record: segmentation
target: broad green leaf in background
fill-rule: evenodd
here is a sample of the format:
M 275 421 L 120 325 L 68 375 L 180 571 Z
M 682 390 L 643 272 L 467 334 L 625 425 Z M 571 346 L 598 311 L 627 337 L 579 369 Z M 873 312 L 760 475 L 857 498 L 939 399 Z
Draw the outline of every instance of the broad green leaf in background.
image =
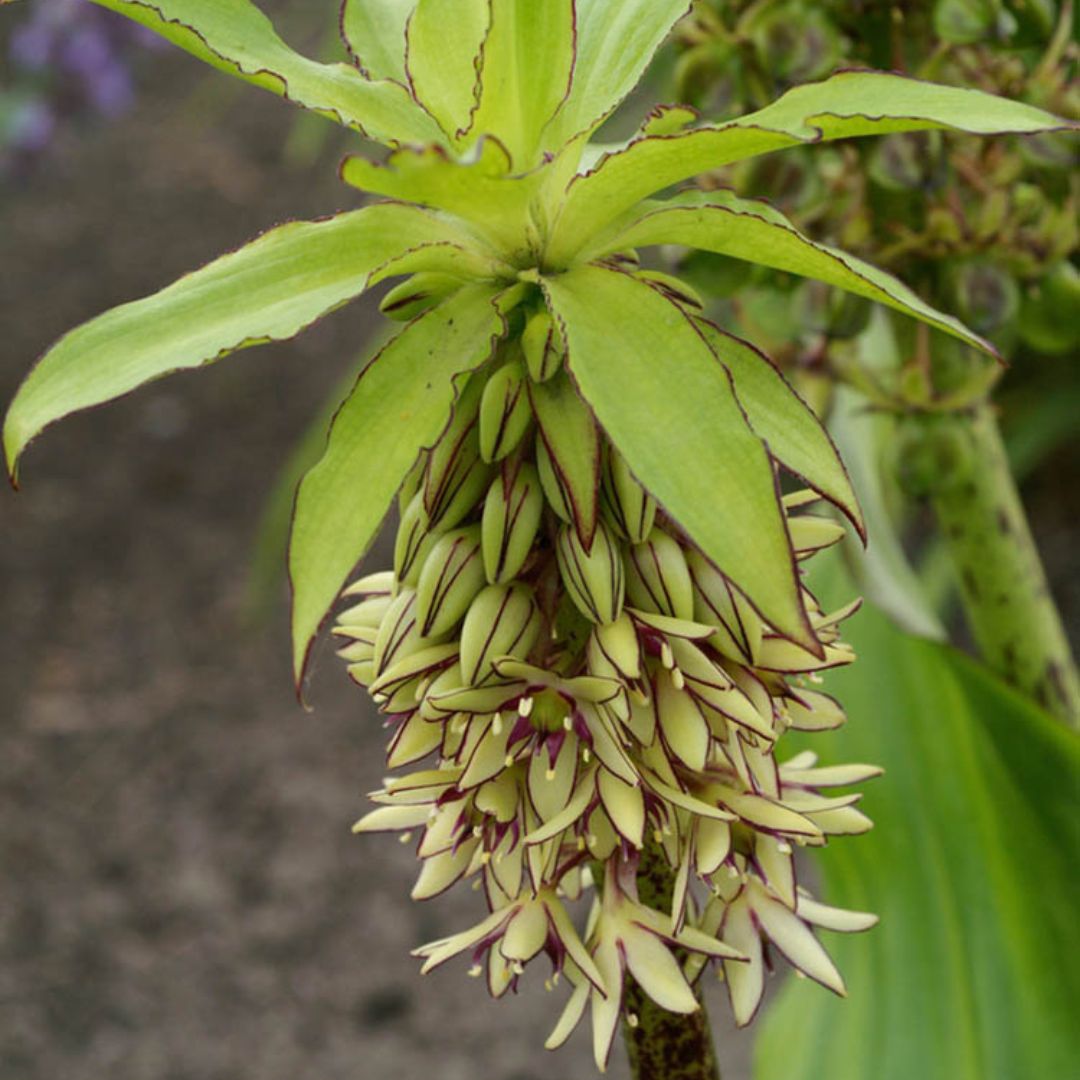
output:
M 384 266 L 413 270 L 446 268 L 471 240 L 457 226 L 412 205 L 381 204 L 320 221 L 291 223 L 271 230 L 239 251 L 224 256 L 149 297 L 112 309 L 67 334 L 40 360 L 22 384 L 6 415 L 3 437 L 9 471 L 14 477 L 18 458 L 29 441 L 47 425 L 71 413 L 113 399 L 163 375 L 212 362 L 239 348 L 292 337 L 317 319 L 359 295 Z
M 794 145 L 844 137 L 930 129 L 975 133 L 1025 133 L 1061 129 L 1068 122 L 1034 107 L 971 90 L 941 86 L 896 75 L 874 72 L 843 72 L 818 83 L 795 88 L 764 109 L 726 124 L 701 126 L 680 133 L 642 138 L 603 160 L 593 171 L 574 180 L 551 247 L 551 258 L 560 264 L 581 247 L 591 234 L 653 193 L 723 165 Z
M 372 79 L 392 79 L 405 85 L 407 79 L 405 65 L 405 31 L 408 20 L 416 6 L 418 0 L 344 0 L 341 12 L 341 33 L 347 48 L 363 71 Z
M 703 319 L 696 323 L 710 347 L 731 374 L 738 399 L 755 433 L 764 440 L 775 459 L 814 489 L 841 508 L 860 532 L 865 533 L 861 511 L 844 464 L 828 433 L 811 410 L 767 357 L 752 346 Z
M 690 8 L 689 0 L 576 0 L 576 18 L 575 67 L 571 92 L 563 107 L 552 121 L 544 141 L 549 148 L 556 148 L 580 133 L 591 130 L 614 110 L 638 83 L 654 54 L 675 24 Z
M 419 0 L 407 26 L 406 68 L 410 84 L 417 98 L 436 121 L 453 144 L 469 130 L 479 95 L 479 64 L 482 46 L 490 23 L 490 0 Z
M 623 249 L 669 244 L 677 244 L 745 260 L 826 283 L 886 305 L 922 321 L 992 355 L 998 355 L 993 345 L 964 326 L 960 321 L 933 308 L 900 280 L 852 255 L 809 239 L 776 209 L 760 201 L 739 198 L 728 192 L 693 192 L 664 203 L 647 203 L 639 217 L 608 235 L 581 255 L 593 259 Z
M 220 70 L 229 73 L 381 141 L 442 141 L 437 127 L 400 84 L 386 81 L 374 82 L 365 79 L 357 69 L 346 64 L 322 64 L 297 54 L 280 39 L 268 18 L 248 0 L 92 0 L 100 5 L 142 24 L 193 55 Z
M 846 634 L 861 658 L 854 667 L 826 674 L 826 689 L 841 700 L 852 719 L 827 742 L 828 760 L 868 760 L 885 766 L 885 777 L 867 791 L 861 806 L 877 825 L 859 844 L 830 846 L 818 859 L 826 902 L 881 914 L 880 927 L 855 939 L 839 935 L 828 943 L 851 995 L 843 1002 L 793 979 L 766 1016 L 757 1054 L 757 1080 L 1023 1080 L 1073 1076 L 1080 1054 L 1075 1008 L 1080 996 L 1080 924 L 1075 913 L 1080 861 L 1077 795 L 1080 788 L 1080 739 L 975 663 L 944 646 L 904 635 L 877 611 L 869 608 L 846 624 Z
M 495 135 L 509 151 L 516 172 L 522 172 L 538 163 L 537 152 L 544 127 L 570 92 L 574 55 L 574 33 L 575 17 L 573 0 L 491 0 L 492 24 L 483 48 L 480 103 L 472 127 L 477 134 Z
M 743 591 L 771 625 L 809 649 L 820 648 L 808 626 L 800 595 L 770 459 L 763 443 L 749 428 L 732 390 L 730 377 L 681 308 L 655 289 L 618 271 L 597 267 L 584 267 L 543 280 L 550 307 L 562 326 L 570 371 L 587 403 L 636 476 L 710 560 Z
M 446 426 L 459 390 L 458 377 L 485 363 L 505 328 L 497 291 L 489 286 L 471 284 L 409 325 L 366 367 L 333 420 L 322 459 L 306 474 L 297 493 L 289 555 L 290 578 L 293 590 L 293 643 L 295 676 L 300 683 L 312 641 L 352 569 L 370 545 L 398 489 L 422 449 L 432 446 Z

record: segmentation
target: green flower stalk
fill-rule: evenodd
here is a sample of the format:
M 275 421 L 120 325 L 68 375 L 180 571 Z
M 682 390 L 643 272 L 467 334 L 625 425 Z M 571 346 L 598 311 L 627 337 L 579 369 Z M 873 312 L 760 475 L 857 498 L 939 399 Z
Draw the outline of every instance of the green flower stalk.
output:
M 718 125 L 681 106 L 653 109 L 626 143 L 594 142 L 689 4 L 674 0 L 345 0 L 341 24 L 353 63 L 322 66 L 293 53 L 249 0 L 96 0 L 214 65 L 390 147 L 385 161 L 350 155 L 340 169 L 344 182 L 378 200 L 331 218 L 284 225 L 155 295 L 110 311 L 61 339 L 29 374 L 6 415 L 4 445 L 11 476 L 26 446 L 47 424 L 172 371 L 214 362 L 252 343 L 288 338 L 378 283 L 399 278 L 381 309 L 406 325 L 364 370 L 330 426 L 325 453 L 298 488 L 289 558 L 295 674 L 301 687 L 314 640 L 336 600 L 345 601 L 334 630 L 352 678 L 371 692 L 390 724 L 389 779 L 358 831 L 403 831 L 418 836 L 417 900 L 434 897 L 465 877 L 480 882 L 490 913 L 473 928 L 420 950 L 428 969 L 467 952 L 497 998 L 513 988 L 531 960 L 545 953 L 571 994 L 549 1045 L 559 1045 L 589 1008 L 597 1065 L 606 1066 L 628 983 L 674 1017 L 699 1010 L 694 988 L 706 965 L 723 975 L 739 1024 L 754 1017 L 771 953 L 839 993 L 844 987 L 812 929 L 865 930 L 874 917 L 820 906 L 796 886 L 794 850 L 870 827 L 845 788 L 877 774 L 873 766 L 826 767 L 776 750 L 787 729 L 824 731 L 844 722 L 839 704 L 813 688 L 820 670 L 853 660 L 837 629 L 850 608 L 826 614 L 802 583 L 801 560 L 840 537 L 833 518 L 805 512 L 810 503 L 830 504 L 862 533 L 862 518 L 844 467 L 818 420 L 762 354 L 707 320 L 691 287 L 642 265 L 640 250 L 678 244 L 806 276 L 890 306 L 980 349 L 990 345 L 884 272 L 800 234 L 776 208 L 723 191 L 667 191 L 712 168 L 787 148 L 889 131 L 1044 132 L 1064 123 L 1034 107 L 882 73 L 850 72 L 792 90 L 759 112 Z M 393 568 L 346 584 L 396 498 L 401 515 Z M 638 868 L 648 848 L 672 870 L 672 903 L 653 907 L 638 894 Z

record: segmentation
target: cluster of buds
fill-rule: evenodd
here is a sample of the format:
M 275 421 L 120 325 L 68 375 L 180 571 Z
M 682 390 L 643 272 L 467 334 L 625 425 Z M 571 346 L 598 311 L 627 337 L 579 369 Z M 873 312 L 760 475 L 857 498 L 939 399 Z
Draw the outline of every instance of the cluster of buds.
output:
M 543 953 L 573 992 L 548 1047 L 562 1043 L 591 1001 L 597 1063 L 604 1068 L 622 1008 L 627 971 L 663 1009 L 689 1013 L 698 1007 L 693 985 L 710 963 L 726 982 L 738 1024 L 748 1024 L 760 1003 L 771 949 L 839 994 L 844 983 L 810 929 L 859 930 L 874 924 L 873 916 L 830 909 L 813 901 L 796 883 L 795 849 L 870 828 L 853 795 L 823 793 L 877 775 L 871 766 L 819 768 L 807 753 L 780 764 L 775 746 L 785 732 L 835 729 L 845 719 L 837 702 L 813 687 L 820 670 L 851 661 L 837 626 L 856 606 L 826 615 L 807 591 L 804 598 L 821 647 L 819 657 L 774 632 L 733 584 L 696 550 L 633 476 L 573 389 L 557 328 L 538 310 L 489 367 L 470 377 L 442 439 L 423 457 L 401 494 L 394 569 L 352 583 L 335 629 L 350 676 L 374 696 L 391 730 L 388 765 L 409 770 L 388 780 L 355 831 L 416 834 L 422 867 L 412 897 L 430 899 L 462 879 L 475 879 L 491 913 L 473 928 L 420 949 L 425 972 L 465 952 L 496 998 L 514 988 L 527 963 Z M 842 527 L 805 510 L 818 496 L 806 490 L 784 499 L 794 554 L 799 560 L 839 540 Z M 671 910 L 656 911 L 639 902 L 635 877 L 644 848 L 669 863 L 676 882 Z M 567 906 L 591 896 L 592 912 L 579 930 Z

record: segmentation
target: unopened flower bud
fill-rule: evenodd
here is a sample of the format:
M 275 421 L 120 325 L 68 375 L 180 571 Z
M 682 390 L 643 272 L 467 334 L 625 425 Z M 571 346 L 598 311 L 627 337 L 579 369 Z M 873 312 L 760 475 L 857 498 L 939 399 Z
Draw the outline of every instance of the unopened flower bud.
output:
M 403 588 L 391 604 L 382 620 L 375 638 L 372 662 L 372 675 L 378 677 L 389 666 L 416 652 L 438 643 L 436 636 L 425 637 L 421 632 L 417 615 L 417 592 L 410 588 Z
M 724 655 L 739 662 L 753 664 L 759 656 L 763 634 L 763 625 L 758 615 L 740 591 L 730 584 L 727 578 L 698 551 L 690 550 L 686 555 L 687 565 L 691 575 L 694 597 L 694 618 L 701 623 L 718 627 L 708 643 Z
M 634 544 L 643 543 L 653 528 L 657 508 L 655 502 L 633 476 L 624 458 L 614 450 L 610 454 L 603 482 L 603 493 L 609 520 L 620 535 Z
M 601 625 L 612 622 L 621 614 L 624 598 L 624 577 L 623 564 L 617 542 L 603 522 L 598 522 L 591 551 L 586 552 L 574 528 L 566 525 L 560 532 L 557 544 L 557 558 L 561 577 L 574 604 L 587 619 Z
M 539 477 L 535 468 L 523 463 L 510 480 L 505 476 L 497 476 L 491 485 L 484 505 L 482 521 L 482 546 L 483 562 L 487 580 L 493 584 L 505 583 L 517 576 L 529 557 L 542 517 L 544 498 Z
M 420 569 L 438 538 L 438 532 L 432 530 L 423 503 L 422 495 L 417 493 L 402 513 L 395 541 L 394 562 L 394 573 L 397 580 L 404 585 L 415 587 L 419 577 Z
M 485 579 L 481 549 L 481 526 L 475 525 L 448 532 L 439 538 L 425 561 L 420 573 L 417 589 L 417 617 L 422 634 L 426 637 L 447 633 L 462 619 L 475 596 L 485 584 Z
M 590 636 L 588 647 L 590 673 L 607 677 L 637 680 L 641 675 L 641 648 L 635 627 L 629 615 L 624 612 L 615 620 L 605 625 L 597 625 Z
M 694 618 L 694 600 L 690 574 L 683 551 L 676 541 L 658 528 L 654 528 L 645 542 L 635 545 L 628 550 L 626 559 L 627 581 L 627 596 L 632 606 L 651 612 L 689 621 Z
M 540 311 L 531 316 L 526 325 L 522 338 L 522 344 L 529 376 L 535 382 L 545 382 L 558 372 L 562 364 L 565 353 L 565 349 L 558 328 L 547 311 Z
M 598 516 L 598 496 L 602 455 L 600 434 L 592 412 L 579 395 L 567 375 L 563 373 L 542 385 L 530 384 L 529 395 L 540 431 L 540 437 L 549 459 L 548 465 L 562 495 L 562 507 L 554 503 L 557 512 L 566 509 L 582 543 L 587 548 L 591 546 Z
M 551 458 L 540 436 L 536 438 L 535 452 L 538 475 L 546 501 L 559 518 L 568 523 L 573 520 L 569 502 L 561 485 Z
M 456 524 L 475 506 L 490 480 L 490 469 L 480 458 L 478 432 L 478 413 L 484 389 L 484 379 L 473 376 L 466 385 L 455 407 L 450 424 L 429 454 L 422 483 L 423 503 L 431 524 L 449 528 Z
M 485 388 L 481 402 L 479 416 L 479 447 L 481 457 L 487 462 L 497 462 L 516 448 L 533 418 L 526 389 L 526 377 L 523 363 L 519 360 L 511 360 L 492 375 Z
M 525 659 L 539 637 L 541 626 L 540 612 L 530 589 L 520 583 L 487 586 L 475 597 L 466 615 L 462 629 L 460 651 L 462 677 L 468 685 L 478 685 L 494 675 L 493 661 L 507 657 Z

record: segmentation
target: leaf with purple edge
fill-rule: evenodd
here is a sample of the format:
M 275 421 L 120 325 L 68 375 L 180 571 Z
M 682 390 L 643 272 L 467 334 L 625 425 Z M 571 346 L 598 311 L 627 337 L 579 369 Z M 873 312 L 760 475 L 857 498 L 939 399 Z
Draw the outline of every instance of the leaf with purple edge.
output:
M 809 648 L 820 651 L 805 612 L 769 455 L 740 410 L 728 373 L 681 309 L 658 291 L 618 271 L 599 267 L 585 267 L 543 279 L 550 307 L 562 325 L 570 372 L 603 428 L 626 459 L 635 476 L 703 553 L 739 586 L 772 626 Z
M 236 76 L 385 143 L 442 141 L 438 127 L 399 83 L 386 81 L 374 82 L 364 78 L 356 68 L 346 64 L 321 64 L 296 53 L 280 39 L 268 18 L 248 0 L 92 0 L 99 5 L 139 23 L 217 69 Z
M 996 357 L 996 348 L 953 317 L 934 309 L 899 279 L 850 254 L 812 240 L 799 232 L 785 216 L 764 202 L 739 198 L 727 191 L 692 192 L 665 202 L 647 203 L 640 216 L 589 246 L 579 256 L 588 261 L 613 252 L 630 248 L 677 244 L 750 262 L 821 281 L 885 305 L 924 322 Z
M 457 225 L 411 206 L 384 204 L 346 213 L 320 221 L 290 223 L 271 230 L 248 245 L 184 277 L 154 295 L 116 307 L 68 333 L 41 358 L 20 387 L 5 419 L 4 443 L 9 469 L 14 477 L 18 459 L 28 443 L 47 425 L 73 412 L 116 398 L 147 382 L 173 372 L 210 363 L 234 351 L 258 343 L 292 338 L 313 322 L 361 294 L 381 268 L 426 245 L 472 243 Z
M 417 0 L 342 0 L 340 19 L 341 36 L 349 52 L 366 76 L 372 79 L 391 79 L 405 85 L 407 81 L 405 66 L 405 32 L 408 21 L 417 4 Z
M 293 588 L 293 651 L 295 676 L 300 682 L 314 636 L 350 571 L 368 548 L 399 487 L 421 450 L 432 445 L 448 422 L 457 390 L 454 379 L 486 362 L 505 328 L 495 288 L 469 285 L 408 326 L 365 369 L 335 417 L 322 459 L 306 474 L 297 493 L 289 555 L 290 576 Z

